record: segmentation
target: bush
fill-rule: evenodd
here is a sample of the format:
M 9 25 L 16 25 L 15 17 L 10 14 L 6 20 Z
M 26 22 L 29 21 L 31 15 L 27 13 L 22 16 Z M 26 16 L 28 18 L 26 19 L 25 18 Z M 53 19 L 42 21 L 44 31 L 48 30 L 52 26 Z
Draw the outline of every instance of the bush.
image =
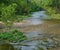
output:
M 0 18 L 1 16 L 0 21 L 2 21 L 7 24 L 8 24 L 8 26 L 12 25 L 10 24 L 16 21 L 17 18 L 17 21 L 22 21 L 20 20 L 25 18 L 25 16 L 26 16 L 30 17 L 27 15 L 32 14 L 30 13 L 41 9 L 40 8 L 40 7 L 36 5 L 36 4 L 31 2 L 28 0 L 2 0 L 0 3 Z M 24 17 L 22 17 L 23 15 Z
M 15 30 L 11 32 L 6 32 L 0 33 L 0 40 L 6 40 L 10 42 L 19 42 L 24 40 L 28 38 L 21 32 L 17 30 Z

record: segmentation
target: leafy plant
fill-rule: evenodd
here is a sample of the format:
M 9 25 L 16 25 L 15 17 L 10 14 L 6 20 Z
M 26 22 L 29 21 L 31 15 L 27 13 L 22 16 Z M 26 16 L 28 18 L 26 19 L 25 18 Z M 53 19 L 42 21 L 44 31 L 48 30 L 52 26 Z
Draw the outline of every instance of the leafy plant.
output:
M 0 33 L 0 40 L 6 40 L 10 42 L 19 42 L 24 40 L 28 38 L 21 32 L 17 30 L 15 30 L 11 32 L 6 32 Z

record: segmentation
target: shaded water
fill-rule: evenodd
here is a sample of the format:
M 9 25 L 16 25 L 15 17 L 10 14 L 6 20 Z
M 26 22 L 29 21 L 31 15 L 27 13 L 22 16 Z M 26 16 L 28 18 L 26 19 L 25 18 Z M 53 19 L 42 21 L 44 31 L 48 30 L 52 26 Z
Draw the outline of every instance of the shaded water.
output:
M 32 16 L 31 14 L 32 17 L 30 17 L 19 23 L 13 24 L 14 28 L 15 27 L 19 30 L 23 32 L 24 32 L 28 39 L 22 42 L 19 42 L 18 46 L 17 44 L 15 47 L 15 44 L 13 44 L 16 49 L 17 50 L 21 50 L 19 49 L 24 50 L 49 50 L 46 48 L 50 48 L 50 50 L 58 50 L 60 49 L 55 49 L 59 46 L 55 46 L 57 45 L 57 41 L 59 41 L 60 42 L 59 38 L 60 40 L 60 20 L 46 20 L 48 17 L 45 12 L 46 11 L 41 11 L 37 12 L 32 13 Z M 22 46 L 19 46 L 19 44 L 23 44 Z M 44 19 L 45 19 L 45 20 L 44 21 Z M 17 28 L 17 27 L 18 27 L 19 28 Z M 54 48 L 54 47 L 55 47 L 56 48 Z M 52 49 L 52 48 L 53 48 L 54 49 Z

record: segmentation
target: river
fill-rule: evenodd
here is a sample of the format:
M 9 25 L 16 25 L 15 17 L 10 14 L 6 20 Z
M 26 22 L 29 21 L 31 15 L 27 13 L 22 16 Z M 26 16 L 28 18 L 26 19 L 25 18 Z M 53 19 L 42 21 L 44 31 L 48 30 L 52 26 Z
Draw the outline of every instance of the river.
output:
M 31 17 L 27 18 L 21 22 L 13 25 L 15 25 L 15 27 L 18 27 L 18 30 L 20 30 L 20 31 L 24 32 L 28 39 L 29 39 L 22 42 L 22 44 L 25 44 L 29 46 L 21 46 L 21 50 L 48 50 L 47 48 L 50 47 L 50 50 L 59 50 L 59 49 L 56 49 L 57 47 L 55 47 L 56 46 L 56 43 L 55 42 L 56 42 L 56 40 L 59 41 L 60 31 L 59 30 L 60 30 L 60 21 L 59 20 L 57 20 L 56 19 L 54 20 L 52 19 L 50 20 L 48 19 L 48 15 L 46 15 L 45 11 L 38 11 L 38 12 L 34 12 L 31 14 Z M 47 41 L 47 42 L 44 42 L 44 41 Z M 16 25 L 18 25 L 16 26 Z M 43 44 L 41 45 L 41 44 Z M 48 20 L 47 19 L 48 19 Z M 56 36 L 57 35 L 57 36 Z M 56 37 L 57 37 L 57 38 Z M 40 44 L 40 45 L 39 45 Z M 53 48 L 52 47 L 53 47 Z M 55 47 L 55 48 L 54 48 Z M 59 47 L 58 47 L 59 48 Z M 52 48 L 52 49 L 51 49 Z
M 54 19 L 48 19 L 48 16 L 45 11 L 38 11 L 38 12 L 34 12 L 31 14 L 31 17 L 25 19 L 22 22 L 19 23 L 15 23 L 13 25 L 14 28 L 16 28 L 21 31 L 24 32 L 24 33 L 27 36 L 28 39 L 22 42 L 19 43 L 24 44 L 24 46 L 14 46 L 16 48 L 16 50 L 20 50 L 21 49 L 21 50 L 60 50 L 58 46 L 55 46 L 58 45 L 58 42 L 60 42 L 60 20 L 57 20 L 56 19 L 54 20 Z M 57 41 L 59 41 L 57 42 Z

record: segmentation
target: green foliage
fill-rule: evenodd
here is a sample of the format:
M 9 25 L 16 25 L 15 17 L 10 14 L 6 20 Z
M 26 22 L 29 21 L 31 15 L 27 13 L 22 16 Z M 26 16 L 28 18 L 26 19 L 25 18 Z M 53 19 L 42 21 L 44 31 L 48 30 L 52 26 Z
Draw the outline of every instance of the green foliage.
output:
M 11 32 L 6 32 L 0 33 L 0 40 L 6 40 L 10 42 L 19 42 L 24 40 L 28 38 L 21 32 L 17 30 L 15 30 Z
M 52 19 L 60 19 L 60 5 L 59 7 L 60 3 L 60 0 L 52 0 L 50 5 L 48 5 L 47 12 L 51 15 L 49 17 Z
M 18 18 L 21 19 L 19 18 L 23 19 L 26 17 L 23 18 L 22 15 L 25 15 L 23 16 L 30 14 L 32 12 L 40 10 L 43 8 L 44 9 L 48 12 L 50 13 L 48 14 L 55 14 L 55 13 L 60 14 L 60 0 L 36 0 L 38 1 L 34 0 L 1 0 L 0 3 L 0 18 L 1 16 L 0 21 L 8 22 L 9 20 L 9 22 L 12 21 L 12 22 L 17 20 L 16 19 L 18 20 Z M 21 21 L 20 19 L 19 21 Z M 51 11 L 50 12 L 50 10 L 51 10 Z M 56 12 L 54 12 L 54 11 L 55 11 Z M 58 14 L 58 16 L 59 16 L 59 15 Z M 20 17 L 17 17 L 18 16 Z
M 36 6 L 37 4 L 39 8 L 40 7 L 44 8 L 49 16 L 49 18 L 54 19 L 60 19 L 60 0 L 36 0 L 38 1 L 34 0 L 33 1 L 31 0 L 32 2 L 36 4 Z
M 1 0 L 0 5 L 0 18 L 1 16 L 0 21 L 2 21 L 6 23 L 6 24 L 9 23 L 8 25 L 11 25 L 11 21 L 12 23 L 16 21 L 21 21 L 21 18 L 22 19 L 26 18 L 21 16 L 26 16 L 31 13 L 31 12 L 36 11 L 40 9 L 41 8 L 37 6 L 39 5 L 35 5 L 37 4 L 31 2 L 27 0 Z M 18 20 L 16 20 L 16 19 L 17 19 Z M 20 19 L 20 20 L 19 20 L 19 19 Z
M 6 20 L 6 22 L 14 20 L 16 17 L 14 17 L 15 13 L 16 4 L 12 4 L 6 7 L 3 7 L 1 11 L 3 12 L 1 12 L 2 14 L 2 19 L 5 23 Z
M 12 21 L 16 20 L 15 12 L 15 8 L 18 6 L 14 3 L 8 6 L 5 6 L 3 3 L 1 6 L 1 10 L 0 11 L 2 16 L 1 16 L 0 20 L 4 22 L 9 26 L 12 24 Z

